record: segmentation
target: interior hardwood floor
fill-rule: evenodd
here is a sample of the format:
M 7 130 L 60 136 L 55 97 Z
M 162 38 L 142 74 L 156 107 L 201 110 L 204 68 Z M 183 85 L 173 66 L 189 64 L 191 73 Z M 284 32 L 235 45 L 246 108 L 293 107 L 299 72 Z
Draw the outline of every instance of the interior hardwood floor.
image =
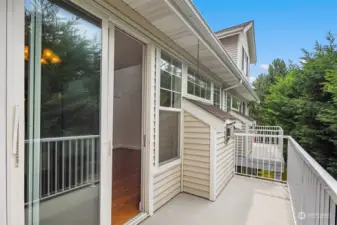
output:
M 141 150 L 121 149 L 114 149 L 113 156 L 113 171 L 112 194 L 112 225 L 121 225 L 134 217 L 140 212 L 139 209 L 141 182 Z

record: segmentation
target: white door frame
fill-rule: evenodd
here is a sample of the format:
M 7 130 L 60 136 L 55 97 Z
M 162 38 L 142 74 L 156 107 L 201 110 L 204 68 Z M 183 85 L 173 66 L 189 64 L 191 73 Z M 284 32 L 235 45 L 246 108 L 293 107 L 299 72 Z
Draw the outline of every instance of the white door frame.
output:
M 24 141 L 24 59 L 24 0 L 7 0 L 7 41 L 6 45 L 7 49 L 7 59 L 6 84 L 7 88 L 6 93 L 6 119 L 7 123 L 6 130 L 7 176 L 7 194 L 7 225 L 20 225 L 24 224 Z M 14 143 L 14 126 L 18 129 L 16 133 L 18 136 Z M 18 106 L 16 115 L 19 120 L 16 120 L 17 124 L 15 124 L 15 106 Z
M 6 91 L 6 62 L 7 64 L 6 55 L 6 51 L 1 51 L 0 54 L 0 114 L 0 149 L 6 149 L 6 96 L 7 98 Z M 0 1 L 0 28 L 3 33 L 0 37 L 0 49 L 6 49 L 7 39 L 6 35 L 7 25 L 7 1 Z M 0 224 L 7 224 L 7 210 L 6 203 L 7 205 L 6 196 L 6 185 L 0 185 Z M 6 165 L 6 151 L 1 150 L 0 153 L 0 179 L 2 182 L 6 181 L 6 171 L 7 173 Z
M 7 165 L 6 178 L 7 186 L 0 185 L 0 200 L 2 200 L 6 187 L 7 191 L 5 195 L 7 201 L 0 201 L 0 213 L 6 213 L 5 217 L 6 221 L 2 224 L 2 214 L 0 217 L 1 224 L 12 225 L 24 225 L 25 220 L 24 205 L 24 151 L 25 103 L 24 94 L 25 88 L 24 84 L 25 80 L 24 67 L 24 27 L 25 23 L 24 12 L 24 0 L 8 0 L 6 1 L 0 1 L 0 9 L 6 10 L 6 14 L 1 12 L 0 16 L 4 16 L 6 18 L 1 18 L 0 27 L 4 26 L 7 17 L 7 24 L 3 31 L 8 31 L 6 36 L 0 36 L 0 45 L 6 45 L 0 48 L 8 50 L 0 52 L 0 66 L 6 70 L 4 74 L 0 71 L 0 82 L 0 87 L 3 83 L 7 88 L 0 88 L 0 106 L 6 105 L 0 108 L 6 111 L 0 111 L 0 122 L 7 121 L 7 126 L 0 126 L 0 133 L 4 133 L 7 135 L 1 135 L 0 138 L 6 138 L 6 140 L 1 140 L 0 145 L 6 144 L 6 152 L 7 158 L 1 156 L 0 160 L 6 159 L 6 163 L 1 163 L 0 165 Z M 108 101 L 110 92 L 109 89 L 113 84 L 109 78 L 109 57 L 113 51 L 109 51 L 109 40 L 110 42 L 108 16 L 88 4 L 84 3 L 79 6 L 99 17 L 102 21 L 102 41 L 101 96 L 100 134 L 101 158 L 100 197 L 100 224 L 111 224 L 111 187 L 112 161 L 111 151 L 112 135 L 112 123 L 108 122 L 111 108 Z M 16 148 L 13 148 L 14 141 L 13 141 L 15 122 L 15 106 L 17 106 L 19 130 L 18 137 L 18 155 L 12 154 Z M 4 170 L 0 166 L 0 179 L 2 179 Z M 2 203 L 6 204 L 6 210 L 2 210 L 4 206 Z M 1 64 L 6 64 L 4 67 Z M 5 53 L 5 56 L 1 53 Z M 0 151 L 0 154 L 4 153 Z
M 120 28 L 143 42 L 145 46 L 144 52 L 143 65 L 143 101 L 147 107 L 143 107 L 143 124 L 142 129 L 146 139 L 142 139 L 143 152 L 142 157 L 142 187 L 143 211 L 149 215 L 153 215 L 153 171 L 153 136 L 152 113 L 153 97 L 154 49 L 153 43 L 145 36 L 137 31 L 131 26 L 111 13 L 95 2 L 79 0 L 70 0 L 73 2 L 101 19 L 102 19 L 102 55 L 101 100 L 101 155 L 100 224 L 111 224 L 111 203 L 112 181 L 112 154 L 113 120 L 113 101 L 108 101 L 113 98 L 113 90 L 114 58 L 114 36 L 108 33 L 115 29 L 110 29 L 116 24 Z M 7 34 L 5 37 L 7 41 L 2 39 L 0 44 L 5 44 L 7 48 L 6 56 L 6 60 L 1 60 L 1 63 L 6 63 L 6 69 L 5 77 L 0 75 L 0 80 L 6 80 L 7 89 L 1 89 L 0 92 L 0 106 L 6 103 L 5 112 L 0 112 L 0 123 L 6 114 L 6 119 L 7 123 L 6 130 L 0 130 L 6 134 L 0 137 L 6 137 L 6 141 L 1 141 L 2 144 L 6 143 L 7 177 L 6 195 L 7 203 L 7 225 L 24 225 L 24 136 L 24 129 L 25 123 L 24 106 L 25 102 L 24 95 L 24 60 L 18 60 L 23 59 L 24 39 L 24 0 L 7 0 L 0 3 L 1 9 L 7 9 L 7 14 L 2 12 L 1 16 L 7 16 Z M 19 125 L 18 152 L 17 156 L 13 154 L 14 108 L 18 104 Z M 0 200 L 4 194 L 4 190 L 0 188 Z M 0 176 L 3 176 L 4 172 L 0 166 Z M 3 200 L 0 203 L 0 210 L 3 206 Z M 4 95 L 6 98 L 5 102 L 1 99 Z M 6 96 L 1 92 L 1 91 L 6 90 Z M 0 60 L 4 57 L 0 52 Z M 2 27 L 1 22 L 6 22 L 4 18 L 0 23 Z M 2 209 L 0 213 L 6 211 Z

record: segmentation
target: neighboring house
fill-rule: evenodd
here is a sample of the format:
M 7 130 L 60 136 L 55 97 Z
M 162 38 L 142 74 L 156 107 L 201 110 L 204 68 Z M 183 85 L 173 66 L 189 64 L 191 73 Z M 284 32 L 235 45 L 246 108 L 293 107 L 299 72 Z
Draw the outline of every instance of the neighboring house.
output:
M 233 130 L 246 128 L 256 124 L 249 116 L 248 102 L 259 101 L 249 82 L 250 65 L 256 62 L 254 25 L 252 21 L 214 33 L 191 1 L 187 0 L 96 0 L 61 2 L 44 0 L 39 5 L 33 0 L 13 0 L 0 2 L 0 8 L 7 12 L 0 15 L 0 27 L 5 34 L 0 37 L 0 49 L 8 49 L 0 52 L 0 109 L 0 125 L 0 145 L 6 152 L 0 152 L 0 178 L 7 181 L 6 187 L 0 186 L 0 224 L 21 225 L 54 225 L 137 224 L 155 212 L 179 193 L 184 192 L 215 201 L 235 172 Z M 71 84 L 81 84 L 81 91 Z

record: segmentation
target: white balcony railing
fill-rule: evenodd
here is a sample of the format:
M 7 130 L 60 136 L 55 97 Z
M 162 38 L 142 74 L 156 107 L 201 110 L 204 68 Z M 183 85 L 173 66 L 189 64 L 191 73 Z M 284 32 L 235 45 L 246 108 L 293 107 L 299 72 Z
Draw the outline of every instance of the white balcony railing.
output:
M 250 133 L 245 133 L 239 132 L 234 134 L 235 144 L 235 170 L 236 174 L 267 180 L 270 180 L 287 184 L 289 190 L 294 218 L 297 225 L 305 225 L 309 224 L 320 225 L 336 225 L 337 181 L 310 156 L 292 137 L 287 136 L 283 136 L 283 130 L 272 129 L 265 126 L 260 130 L 250 129 Z M 252 150 L 249 154 L 243 155 L 241 142 L 247 142 L 252 144 L 244 145 L 245 151 Z M 254 128 L 262 128 L 260 125 Z
M 73 136 L 67 137 L 45 138 L 34 140 L 25 140 L 26 163 L 25 176 L 26 181 L 25 194 L 25 202 L 26 204 L 32 201 L 43 200 L 75 190 L 86 186 L 95 185 L 95 183 L 99 181 L 99 135 L 89 135 L 85 136 Z M 30 199 L 28 191 L 29 178 L 31 180 L 31 175 L 33 172 L 35 176 L 39 173 L 39 190 L 40 194 L 39 199 Z M 40 169 L 37 174 L 36 171 L 31 171 L 34 169 L 28 166 L 33 164 L 28 161 L 35 157 L 41 158 L 40 159 Z M 29 157 L 33 155 L 34 157 Z
M 328 225 L 333 225 L 337 224 L 336 217 L 337 191 L 337 181 L 324 169 L 291 137 L 288 137 L 288 159 L 287 164 L 288 168 L 287 177 L 287 181 L 290 193 L 294 216 L 297 225 L 307 224 Z

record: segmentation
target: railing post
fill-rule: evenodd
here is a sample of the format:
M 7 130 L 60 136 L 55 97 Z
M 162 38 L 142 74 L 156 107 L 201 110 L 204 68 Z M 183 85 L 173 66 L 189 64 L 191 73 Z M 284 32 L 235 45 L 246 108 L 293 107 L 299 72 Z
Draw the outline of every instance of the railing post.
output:
M 92 187 L 96 186 L 95 185 L 95 138 L 92 138 L 91 149 L 91 157 L 92 161 L 91 164 L 92 180 Z

